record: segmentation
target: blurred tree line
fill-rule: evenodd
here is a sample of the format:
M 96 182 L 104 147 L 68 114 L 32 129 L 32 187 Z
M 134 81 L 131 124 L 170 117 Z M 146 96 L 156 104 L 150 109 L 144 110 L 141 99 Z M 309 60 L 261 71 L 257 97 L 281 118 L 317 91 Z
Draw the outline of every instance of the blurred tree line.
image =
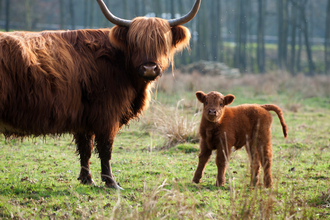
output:
M 190 29 L 192 34 L 191 51 L 184 51 L 181 56 L 176 56 L 176 66 L 184 65 L 195 61 L 204 60 L 223 62 L 232 67 L 239 68 L 240 72 L 264 73 L 267 71 L 279 69 L 295 74 L 302 72 L 308 75 L 319 74 L 330 74 L 330 0 L 202 0 L 200 11 L 194 19 L 185 25 Z M 36 31 L 48 29 L 73 29 L 111 27 L 114 26 L 106 20 L 100 10 L 95 0 L 0 0 L 0 28 L 6 30 L 23 30 Z M 122 18 L 131 19 L 137 16 L 155 16 L 170 19 L 187 13 L 191 8 L 195 0 L 104 0 L 113 14 Z

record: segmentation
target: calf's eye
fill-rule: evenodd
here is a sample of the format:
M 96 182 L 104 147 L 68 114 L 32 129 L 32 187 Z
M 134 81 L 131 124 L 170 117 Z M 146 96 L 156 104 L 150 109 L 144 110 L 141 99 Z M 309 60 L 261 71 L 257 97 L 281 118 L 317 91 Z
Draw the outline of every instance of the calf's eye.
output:
M 206 105 L 209 103 L 207 102 L 203 103 Z
M 223 105 L 221 102 L 220 104 L 221 108 Z

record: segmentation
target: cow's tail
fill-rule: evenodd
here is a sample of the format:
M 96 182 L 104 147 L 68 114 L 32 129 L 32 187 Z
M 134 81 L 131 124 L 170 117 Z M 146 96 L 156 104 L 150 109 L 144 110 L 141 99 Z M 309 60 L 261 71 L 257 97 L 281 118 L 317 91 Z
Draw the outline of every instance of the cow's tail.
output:
M 279 119 L 282 126 L 283 133 L 285 138 L 287 138 L 288 133 L 288 129 L 284 119 L 282 111 L 278 106 L 270 104 L 264 104 L 266 105 L 262 105 L 260 106 L 268 111 L 274 111 L 277 115 Z

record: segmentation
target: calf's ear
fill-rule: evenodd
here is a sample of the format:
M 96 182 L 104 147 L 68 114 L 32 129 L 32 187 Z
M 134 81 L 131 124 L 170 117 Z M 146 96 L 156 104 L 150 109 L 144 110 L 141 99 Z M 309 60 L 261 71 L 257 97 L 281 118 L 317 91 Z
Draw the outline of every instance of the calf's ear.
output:
M 235 96 L 231 94 L 229 94 L 225 96 L 224 100 L 224 104 L 227 105 L 231 104 L 234 100 L 235 98 Z
M 189 29 L 183 26 L 179 25 L 171 28 L 173 39 L 173 46 L 177 52 L 181 51 L 185 48 L 188 48 L 189 50 L 189 43 L 191 36 Z
M 201 91 L 197 91 L 196 94 L 197 99 L 202 103 L 204 103 L 206 98 L 206 94 L 205 93 Z

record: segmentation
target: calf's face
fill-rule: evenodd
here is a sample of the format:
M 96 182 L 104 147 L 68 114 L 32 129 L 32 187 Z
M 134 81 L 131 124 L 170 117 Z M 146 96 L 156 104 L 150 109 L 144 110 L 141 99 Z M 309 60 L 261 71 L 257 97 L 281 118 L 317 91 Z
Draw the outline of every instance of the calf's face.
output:
M 234 100 L 234 95 L 229 94 L 225 96 L 218 92 L 213 91 L 207 94 L 201 91 L 196 92 L 196 94 L 197 99 L 202 103 L 203 103 L 203 111 L 202 116 L 206 119 L 211 122 L 217 122 L 220 120 L 223 113 L 223 110 L 225 106 L 231 104 Z

